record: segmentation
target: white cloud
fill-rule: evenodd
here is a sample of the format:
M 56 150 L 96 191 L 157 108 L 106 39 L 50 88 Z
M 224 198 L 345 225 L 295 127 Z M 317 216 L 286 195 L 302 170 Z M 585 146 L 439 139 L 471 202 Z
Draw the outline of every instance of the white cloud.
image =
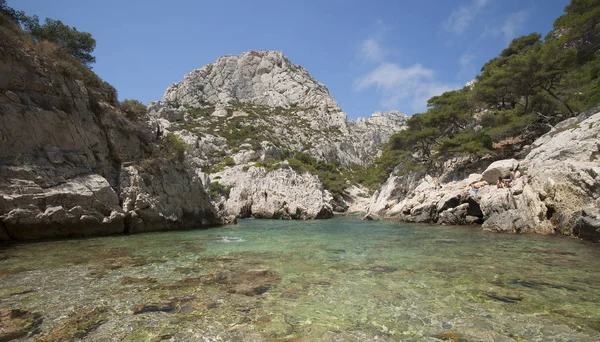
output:
M 516 37 L 517 32 L 522 29 L 524 24 L 528 17 L 528 11 L 523 10 L 516 13 L 514 13 L 508 16 L 501 30 L 505 40 L 509 42 Z
M 364 60 L 376 62 L 383 60 L 384 55 L 384 51 L 377 40 L 373 38 L 369 38 L 364 40 L 361 44 L 359 52 L 359 57 Z
M 470 4 L 464 5 L 453 11 L 443 24 L 444 28 L 448 31 L 456 33 L 461 33 L 465 31 L 468 27 L 473 19 L 491 0 L 472 0 Z
M 405 68 L 393 63 L 382 63 L 377 67 L 365 75 L 355 80 L 355 89 L 358 91 L 373 87 L 377 89 L 382 95 L 381 105 L 387 109 L 394 109 L 403 104 L 409 106 L 412 111 L 424 111 L 426 108 L 426 103 L 429 98 L 449 90 L 458 88 L 459 86 L 436 81 L 434 71 L 419 64 Z
M 525 23 L 529 16 L 529 12 L 526 10 L 521 10 L 521 11 L 514 13 L 509 14 L 506 18 L 502 26 L 503 27 L 495 26 L 487 26 L 481 36 L 481 38 L 493 37 L 497 37 L 502 36 L 507 43 L 508 43 L 519 35 L 523 28 Z

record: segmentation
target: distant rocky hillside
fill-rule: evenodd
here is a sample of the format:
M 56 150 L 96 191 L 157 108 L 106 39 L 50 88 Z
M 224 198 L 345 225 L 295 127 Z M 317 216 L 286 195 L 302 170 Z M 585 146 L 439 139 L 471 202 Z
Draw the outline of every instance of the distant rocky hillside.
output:
M 151 103 L 148 107 L 150 120 L 154 120 L 162 132 L 173 132 L 187 144 L 187 157 L 191 164 L 202 171 L 206 182 L 210 185 L 215 203 L 225 216 L 249 217 L 320 218 L 331 216 L 333 209 L 342 210 L 346 209 L 345 189 L 351 186 L 347 181 L 345 170 L 354 165 L 365 165 L 381 154 L 381 148 L 391 135 L 404 129 L 407 116 L 396 111 L 375 113 L 370 117 L 351 121 L 341 110 L 326 88 L 301 67 L 293 64 L 279 51 L 249 51 L 236 56 L 226 56 L 186 75 L 183 81 L 172 85 L 167 89 L 161 101 Z M 289 208 L 282 211 L 284 204 Z M 278 169 L 289 170 L 282 173 Z
M 248 150 L 258 151 L 262 142 L 270 142 L 275 149 L 305 152 L 315 158 L 329 162 L 339 162 L 343 167 L 355 164 L 363 165 L 372 157 L 379 153 L 380 145 L 386 142 L 393 133 L 403 129 L 407 116 L 395 111 L 385 113 L 379 112 L 367 119 L 352 121 L 340 109 L 324 85 L 318 82 L 302 67 L 292 64 L 280 51 L 249 51 L 236 56 L 221 57 L 215 63 L 206 65 L 186 75 L 183 81 L 172 85 L 167 89 L 161 101 L 149 104 L 150 114 L 158 118 L 166 129 L 194 134 L 200 139 L 200 151 L 193 152 L 209 166 L 218 160 L 212 154 L 241 154 L 233 159 L 246 162 L 242 155 L 249 155 Z M 251 148 L 241 148 L 245 144 L 250 144 Z

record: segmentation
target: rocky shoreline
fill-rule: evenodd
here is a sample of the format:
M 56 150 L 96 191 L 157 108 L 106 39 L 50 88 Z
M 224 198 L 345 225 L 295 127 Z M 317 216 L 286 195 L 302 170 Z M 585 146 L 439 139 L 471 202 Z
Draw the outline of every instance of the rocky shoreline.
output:
M 461 178 L 455 163 L 448 162 L 440 189 L 437 180 L 421 172 L 398 176 L 394 172 L 369 200 L 367 189 L 347 184 L 343 195 L 327 190 L 325 179 L 308 170 L 319 163 L 333 169 L 366 164 L 382 152 L 382 145 L 391 135 L 404 129 L 407 116 L 396 111 L 376 113 L 356 121 L 348 120 L 324 86 L 277 51 L 250 51 L 237 56 L 226 56 L 186 75 L 183 81 L 168 87 L 161 101 L 149 104 L 145 116 L 132 116 L 124 111 L 110 92 L 48 70 L 48 58 L 3 50 L 0 58 L 2 83 L 0 129 L 0 241 L 27 240 L 197 228 L 231 223 L 240 218 L 317 219 L 333 217 L 334 212 L 363 213 L 369 219 L 390 218 L 410 222 L 425 222 L 451 225 L 483 223 L 482 228 L 493 232 L 563 234 L 598 242 L 600 236 L 598 139 L 600 116 L 594 110 L 563 122 L 535 142 L 522 160 L 497 161 L 484 170 L 485 161 L 479 161 L 480 172 Z M 506 189 L 495 189 L 495 177 L 507 177 L 511 167 L 524 174 Z M 471 184 L 477 184 L 477 191 L 469 191 Z
M 494 162 L 481 173 L 475 173 L 464 179 L 440 184 L 442 188 L 436 189 L 436 181 L 428 175 L 411 187 L 404 178 L 392 175 L 373 196 L 365 219 L 391 218 L 409 222 L 426 222 L 452 225 L 461 224 L 481 224 L 484 230 L 505 233 L 523 233 L 564 234 L 596 242 L 600 241 L 600 144 L 598 138 L 600 131 L 600 113 L 594 110 L 559 124 L 550 132 L 536 140 L 523 160 L 503 160 Z M 511 168 L 524 175 L 515 179 L 505 188 L 497 188 L 496 183 L 498 177 L 509 180 Z

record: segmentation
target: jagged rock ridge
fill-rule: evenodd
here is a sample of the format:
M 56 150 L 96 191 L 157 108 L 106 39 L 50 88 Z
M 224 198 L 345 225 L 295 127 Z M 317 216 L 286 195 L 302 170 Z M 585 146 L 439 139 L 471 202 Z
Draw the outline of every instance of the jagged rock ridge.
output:
M 162 100 L 150 105 L 150 110 L 168 129 L 177 130 L 186 129 L 191 132 L 205 137 L 212 142 L 222 136 L 228 141 L 212 149 L 232 149 L 233 154 L 240 143 L 254 143 L 255 147 L 263 141 L 270 141 L 276 148 L 306 152 L 317 159 L 340 162 L 344 166 L 366 163 L 368 159 L 378 154 L 380 145 L 388 140 L 390 135 L 403 129 L 407 116 L 396 111 L 388 112 L 378 112 L 368 119 L 348 120 L 324 85 L 318 82 L 301 67 L 293 64 L 279 51 L 249 51 L 236 56 L 221 57 L 215 63 L 207 65 L 186 75 L 183 81 L 172 85 L 166 91 Z M 232 141 L 222 131 L 235 126 L 254 129 L 253 137 L 239 141 Z M 196 114 L 190 117 L 184 113 Z

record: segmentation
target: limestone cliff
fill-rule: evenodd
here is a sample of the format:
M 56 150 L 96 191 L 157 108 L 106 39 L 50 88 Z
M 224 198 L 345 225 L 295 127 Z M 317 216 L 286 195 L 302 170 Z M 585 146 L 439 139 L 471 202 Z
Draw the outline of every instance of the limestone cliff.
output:
M 162 100 L 150 105 L 150 112 L 171 130 L 186 130 L 200 136 L 211 136 L 224 138 L 223 143 L 212 150 L 236 153 L 240 144 L 247 143 L 252 144 L 255 151 L 259 148 L 258 144 L 267 140 L 280 150 L 303 151 L 320 160 L 339 162 L 343 166 L 354 164 L 364 165 L 370 157 L 377 155 L 380 144 L 385 143 L 393 133 L 403 129 L 407 116 L 396 111 L 383 113 L 378 112 L 368 119 L 348 120 L 324 85 L 318 82 L 301 67 L 293 64 L 279 51 L 249 51 L 236 56 L 226 56 L 186 75 L 183 81 L 172 85 L 166 91 Z
M 298 219 L 317 218 L 317 219 L 333 217 L 333 209 L 331 203 L 331 195 L 325 190 L 317 177 L 309 173 L 298 173 L 291 169 L 284 166 L 280 169 L 269 171 L 262 167 L 251 166 L 247 171 L 241 171 L 242 165 L 224 170 L 214 175 L 215 181 L 230 188 L 229 192 L 221 199 L 220 207 L 226 215 L 231 215 L 246 218 L 250 217 L 257 218 L 291 218 Z
M 521 161 L 512 159 L 493 162 L 481 174 L 475 173 L 464 179 L 442 183 L 440 189 L 436 189 L 435 181 L 427 175 L 417 184 L 407 184 L 408 180 L 415 178 L 391 176 L 384 185 L 372 198 L 368 216 L 372 218 L 381 217 L 393 217 L 408 221 L 453 224 L 483 223 L 483 229 L 498 232 L 519 233 L 566 234 L 594 241 L 600 241 L 600 144 L 598 138 L 600 131 L 600 114 L 596 109 L 556 125 L 552 131 L 536 140 L 526 157 Z M 513 179 L 508 188 L 496 188 L 497 177 L 509 178 L 511 168 L 523 176 Z
M 10 44 L 0 43 L 0 240 L 16 240 L 74 236 L 102 235 L 141 230 L 159 230 L 168 227 L 196 227 L 221 222 L 197 177 L 182 168 L 174 168 L 151 176 L 152 185 L 143 184 L 148 179 L 144 169 L 132 177 L 132 166 L 123 168 L 124 161 L 136 166 L 142 163 L 161 140 L 152 126 L 144 122 L 127 118 L 118 108 L 115 93 L 88 70 L 82 75 L 70 60 L 60 60 L 38 48 L 20 45 L 18 37 Z M 143 193 L 167 203 L 154 207 L 151 215 L 146 215 L 148 203 L 142 204 Z M 179 190 L 183 187 L 194 194 L 186 198 Z
M 227 215 L 246 216 L 249 206 L 253 206 L 252 215 L 256 217 L 310 218 L 331 216 L 331 205 L 322 205 L 331 201 L 331 194 L 322 190 L 313 192 L 313 188 L 322 188 L 320 178 L 285 167 L 289 179 L 294 179 L 294 186 L 277 182 L 279 172 L 251 172 L 253 165 L 282 167 L 281 162 L 299 151 L 319 161 L 338 163 L 342 168 L 355 164 L 364 165 L 379 154 L 382 146 L 392 134 L 404 129 L 407 116 L 396 111 L 374 113 L 371 117 L 349 121 L 323 84 L 318 82 L 301 67 L 293 64 L 279 51 L 249 51 L 236 56 L 226 56 L 186 75 L 183 81 L 172 85 L 166 91 L 162 100 L 149 104 L 149 115 L 166 132 L 174 132 L 186 142 L 191 163 L 208 174 L 206 180 L 223 178 L 217 182 L 231 187 L 229 200 L 219 203 Z M 294 204 L 299 197 L 310 198 L 313 203 L 298 202 L 299 214 L 282 215 L 276 212 L 283 201 Z M 269 201 L 259 200 L 266 191 Z M 239 200 L 240 193 L 249 199 Z M 269 196 L 271 190 L 278 195 Z

